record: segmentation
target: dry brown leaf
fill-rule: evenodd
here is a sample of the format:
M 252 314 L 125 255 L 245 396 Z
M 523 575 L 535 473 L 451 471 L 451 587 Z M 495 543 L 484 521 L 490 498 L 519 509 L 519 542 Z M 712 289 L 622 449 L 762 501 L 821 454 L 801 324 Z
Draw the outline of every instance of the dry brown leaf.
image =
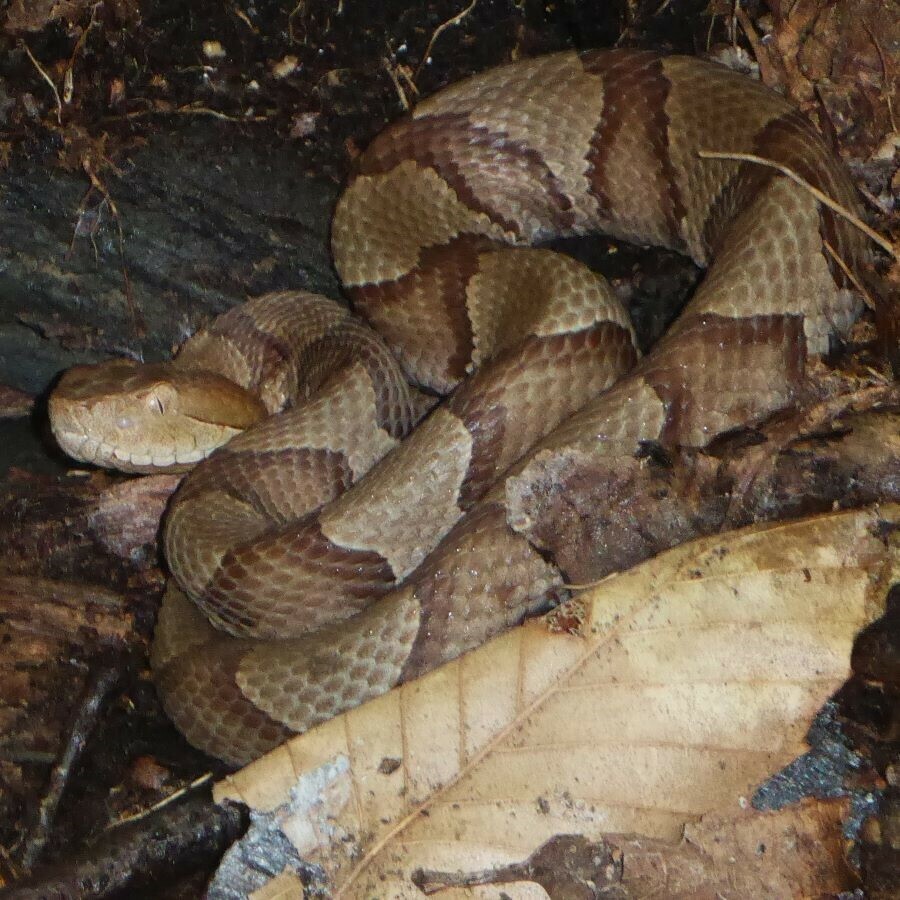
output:
M 706 816 L 695 825 L 686 825 L 684 837 L 677 843 L 630 835 L 608 835 L 596 842 L 581 836 L 565 835 L 550 839 L 522 863 L 475 873 L 417 870 L 410 876 L 425 894 L 444 892 L 450 886 L 506 885 L 512 882 L 530 881 L 541 886 L 549 897 L 570 900 L 595 900 L 600 897 L 665 898 L 669 900 L 696 900 L 706 898 L 814 896 L 853 888 L 857 881 L 844 861 L 840 822 L 846 811 L 844 801 L 807 801 L 776 812 L 743 810 L 733 817 Z
M 217 797 L 243 800 L 264 817 L 273 817 L 300 857 L 323 868 L 335 897 L 422 897 L 412 878 L 414 872 L 475 873 L 520 864 L 557 835 L 580 835 L 592 842 L 612 834 L 636 834 L 677 845 L 687 825 L 713 815 L 735 820 L 756 786 L 805 750 L 804 736 L 816 711 L 847 677 L 853 636 L 881 612 L 886 585 L 900 575 L 895 531 L 882 523 L 900 523 L 900 506 L 893 505 L 732 532 L 676 548 L 581 595 L 563 612 L 518 628 L 468 655 L 299 737 L 218 785 Z M 545 889 L 525 879 L 502 886 L 509 898 L 547 897 Z M 498 897 L 496 886 L 448 888 L 440 897 Z M 814 864 L 832 875 L 829 847 Z

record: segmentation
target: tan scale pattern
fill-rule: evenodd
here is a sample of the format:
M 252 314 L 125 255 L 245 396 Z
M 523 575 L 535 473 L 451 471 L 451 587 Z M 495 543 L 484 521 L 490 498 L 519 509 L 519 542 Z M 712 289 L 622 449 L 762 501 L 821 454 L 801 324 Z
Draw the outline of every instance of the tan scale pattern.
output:
M 151 659 L 155 682 L 167 714 L 189 741 L 214 756 L 235 765 L 259 756 L 276 746 L 292 734 L 292 730 L 272 719 L 247 696 L 237 682 L 236 675 L 242 660 L 253 648 L 254 642 L 231 638 L 211 628 L 185 595 L 170 585 L 163 600 L 158 619 Z
M 799 112 L 795 111 L 775 122 L 758 137 L 756 151 L 759 156 L 785 164 L 808 182 L 842 205 L 846 209 L 861 216 L 862 206 L 857 192 L 844 169 L 828 163 L 834 157 L 822 139 L 811 140 L 807 121 Z M 821 235 L 850 269 L 858 275 L 867 252 L 866 238 L 857 228 L 833 211 L 824 207 L 820 211 L 821 218 L 820 229 Z M 847 288 L 852 283 L 824 246 L 819 250 L 825 257 L 837 284 Z
M 204 331 L 195 334 L 181 349 L 179 353 L 171 362 L 174 367 L 192 372 L 208 370 L 210 365 L 215 366 L 214 370 L 230 381 L 251 391 L 257 379 L 252 360 L 247 355 L 238 342 L 225 335 L 212 335 Z M 264 404 L 267 412 L 271 413 L 277 410 Z
M 506 297 L 500 290 L 491 298 L 472 289 L 473 278 L 466 295 L 473 309 L 493 300 L 500 321 L 508 320 L 515 352 L 511 357 L 484 363 L 478 376 L 449 407 L 437 410 L 415 433 L 356 485 L 322 511 L 319 518 L 322 533 L 337 545 L 359 551 L 373 551 L 388 561 L 398 581 L 410 574 L 460 517 L 465 508 L 490 486 L 482 478 L 492 469 L 495 477 L 548 431 L 629 368 L 635 359 L 624 313 L 611 291 L 582 264 L 546 251 L 512 250 L 480 255 L 479 274 L 485 261 L 499 274 L 516 274 Z M 609 319 L 619 323 L 620 340 L 589 339 L 568 343 L 569 338 Z M 539 348 L 521 343 L 527 335 L 559 338 Z M 482 352 L 509 346 L 504 339 L 497 339 L 494 347 L 482 341 Z M 520 269 L 495 260 L 506 257 L 522 258 Z M 522 324 L 512 325 L 516 317 L 512 305 L 517 298 Z M 486 401 L 482 406 L 467 399 L 483 394 Z M 480 457 L 472 467 L 476 449 Z
M 217 366 L 224 366 L 220 373 L 258 394 L 270 412 L 280 411 L 297 390 L 295 367 L 298 356 L 307 344 L 342 326 L 349 316 L 348 311 L 336 302 L 309 292 L 296 291 L 270 294 L 250 301 L 225 313 L 186 343 L 175 358 L 175 365 L 184 368 L 218 371 Z
M 483 643 L 500 632 L 543 610 L 563 596 L 562 578 L 556 567 L 544 560 L 531 546 L 512 531 L 506 520 L 506 509 L 500 502 L 481 503 L 453 529 L 406 586 L 421 602 L 421 624 L 402 674 L 403 680 L 408 680 Z M 485 547 L 491 547 L 490 556 L 485 554 Z
M 460 499 L 461 508 L 466 509 L 482 497 L 500 476 L 536 443 L 590 400 L 611 386 L 618 377 L 633 368 L 637 358 L 630 331 L 610 322 L 604 322 L 592 327 L 542 338 L 530 337 L 515 351 L 502 352 L 461 387 L 450 400 L 448 408 L 465 423 L 473 438 L 473 448 Z
M 240 630 L 258 622 L 246 612 L 246 590 L 227 611 L 217 609 L 222 580 L 212 584 L 229 551 L 260 537 L 270 554 L 279 554 L 273 531 L 312 511 L 340 494 L 398 443 L 386 428 L 402 436 L 415 422 L 412 397 L 385 345 L 332 301 L 317 297 L 315 303 L 301 307 L 299 318 L 311 328 L 306 340 L 296 341 L 292 363 L 304 376 L 296 389 L 312 395 L 310 401 L 238 437 L 189 475 L 170 505 L 164 532 L 167 561 L 180 586 L 227 628 Z M 279 336 L 289 336 L 290 298 L 273 295 L 273 310 L 264 301 L 254 301 L 252 310 L 239 317 L 228 313 L 243 329 L 246 344 L 252 335 L 248 323 L 279 325 Z M 307 347 L 317 348 L 336 328 L 346 350 L 336 369 L 319 373 L 317 360 L 308 358 Z M 285 587 L 279 580 L 255 579 L 255 600 L 263 610 L 278 610 L 276 621 L 281 622 Z M 279 531 L 290 559 L 293 535 Z M 257 369 L 265 368 L 262 351 L 256 350 Z
M 334 452 L 344 457 L 354 476 L 358 477 L 370 468 L 373 463 L 396 445 L 397 441 L 380 426 L 376 417 L 376 395 L 371 378 L 362 363 L 355 361 L 341 370 L 340 376 L 326 382 L 318 392 L 306 402 L 277 417 L 272 417 L 248 434 L 236 437 L 221 452 L 222 457 L 247 452 L 277 452 L 303 447 Z M 408 429 L 413 417 L 410 413 L 404 417 L 398 414 L 396 418 Z
M 670 85 L 664 75 L 659 57 L 649 52 L 614 51 L 606 53 L 588 52 L 581 58 L 585 67 L 603 79 L 607 101 L 591 141 L 591 149 L 588 155 L 590 188 L 599 205 L 598 227 L 621 238 L 681 250 L 684 209 L 674 181 L 668 146 L 669 134 L 666 101 Z
M 510 241 L 530 242 L 542 232 L 554 233 L 572 229 L 575 219 L 571 198 L 567 196 L 558 175 L 534 148 L 512 139 L 504 133 L 473 125 L 469 117 L 456 114 L 437 114 L 429 117 L 407 120 L 376 138 L 361 161 L 358 177 L 368 177 L 387 173 L 410 158 L 415 159 L 419 167 L 434 171 L 454 192 L 458 200 L 475 213 L 481 213 L 507 233 Z M 422 235 L 422 246 L 428 246 L 428 232 Z
M 631 376 L 621 380 L 603 395 L 586 405 L 543 439 L 529 456 L 533 458 L 543 451 L 551 451 L 566 447 L 582 447 L 593 452 L 602 452 L 609 455 L 631 455 L 641 442 L 657 440 L 662 433 L 666 422 L 666 404 L 654 388 L 641 376 Z M 505 493 L 501 484 L 497 490 L 498 495 Z
M 174 581 L 170 579 L 167 584 L 158 616 L 150 653 L 151 667 L 156 671 L 160 671 L 180 656 L 191 652 L 219 638 L 224 637 L 178 587 Z
M 814 198 L 780 179 L 771 183 L 738 217 L 729 230 L 729 239 L 720 251 L 690 305 L 693 312 L 713 312 L 738 319 L 750 310 L 759 315 L 794 315 L 803 317 L 803 327 L 809 351 L 818 354 L 826 352 L 836 321 L 846 323 L 853 310 L 847 310 L 846 299 L 837 291 L 826 260 L 820 251 L 819 217 Z
M 425 250 L 420 255 L 420 267 L 394 282 L 360 287 L 351 291 L 356 308 L 385 338 L 411 379 L 417 384 L 442 394 L 448 393 L 465 377 L 472 354 L 472 333 L 466 307 L 467 284 L 477 271 L 484 239 L 462 237 L 442 246 Z M 423 322 L 428 322 L 429 341 L 421 341 Z
M 202 509 L 206 492 L 218 492 L 246 501 L 256 514 L 261 514 L 272 524 L 279 525 L 301 518 L 344 492 L 355 481 L 356 475 L 343 452 L 299 445 L 298 447 L 270 450 L 246 449 L 239 454 L 225 453 L 214 454 L 204 465 L 195 469 L 196 476 L 185 481 L 170 504 L 171 515 L 191 504 L 199 504 Z
M 668 336 L 634 376 L 649 384 L 666 404 L 666 422 L 657 439 L 665 445 L 703 447 L 716 437 L 730 430 L 758 422 L 773 411 L 787 407 L 802 394 L 806 357 L 800 316 L 783 315 L 727 318 L 701 313 L 683 319 L 677 331 Z M 723 344 L 729 347 L 731 369 L 723 371 L 721 361 Z
M 236 497 L 217 489 L 204 491 L 201 503 L 192 500 L 182 503 L 174 501 L 166 517 L 163 533 L 166 560 L 180 587 L 195 601 L 203 599 L 229 548 L 262 534 L 271 526 L 267 516 L 253 507 L 247 498 Z
M 210 581 L 195 601 L 218 626 L 232 634 L 269 638 L 281 638 L 303 634 L 355 614 L 393 586 L 396 578 L 388 561 L 374 550 L 349 548 L 328 539 L 313 516 L 297 522 L 267 529 L 263 532 L 234 542 L 223 556 Z
M 766 124 L 794 109 L 786 100 L 758 83 L 722 66 L 701 66 L 689 58 L 671 57 L 663 60 L 663 70 L 671 85 L 666 104 L 666 113 L 672 125 L 669 130 L 669 153 L 675 173 L 680 196 L 686 208 L 683 235 L 689 253 L 698 264 L 707 265 L 712 247 L 704 235 L 704 226 L 716 198 L 740 167 L 741 163 L 697 158 L 697 150 L 710 150 L 720 152 L 753 152 L 754 138 Z
M 332 243 L 335 265 L 343 283 L 348 287 L 392 281 L 416 269 L 422 248 L 445 244 L 461 233 L 476 233 L 502 239 L 505 233 L 483 214 L 475 212 L 458 200 L 452 188 L 431 169 L 421 168 L 413 162 L 404 162 L 386 175 L 360 176 L 342 196 L 337 205 L 332 225 Z
M 806 353 L 821 351 L 829 334 L 853 317 L 821 253 L 822 218 L 809 199 L 779 177 L 759 178 L 738 164 L 700 161 L 698 148 L 753 152 L 789 108 L 783 100 L 725 70 L 678 61 L 625 55 L 610 56 L 607 71 L 621 65 L 623 92 L 634 94 L 637 104 L 602 97 L 600 121 L 578 162 L 572 157 L 565 183 L 572 186 L 592 146 L 597 169 L 587 172 L 608 229 L 652 242 L 675 243 L 674 227 L 697 260 L 705 261 L 716 247 L 713 267 L 673 334 L 629 377 L 570 418 L 540 443 L 537 451 L 574 445 L 631 456 L 642 441 L 703 446 L 722 431 L 756 420 L 794 401 L 804 388 Z M 422 625 L 403 675 L 407 678 L 449 658 L 540 605 L 559 577 L 506 523 L 502 482 L 461 521 L 413 573 L 407 586 L 376 603 L 369 615 L 414 592 L 422 603 Z M 414 224 L 419 250 L 394 270 L 404 276 L 393 285 L 359 288 L 366 316 L 377 323 L 406 315 L 406 324 L 388 337 L 391 345 L 407 343 L 416 333 L 418 316 L 433 296 L 458 311 L 464 296 L 469 328 L 449 317 L 440 332 L 449 334 L 457 361 L 470 343 L 477 362 L 514 340 L 511 333 L 529 334 L 533 296 L 525 287 L 543 280 L 541 254 L 528 251 L 498 252 L 462 242 L 440 257 L 439 243 L 461 239 L 444 225 L 435 239 L 418 218 Z M 517 142 L 546 161 L 554 150 L 538 146 L 517 117 L 533 92 L 532 74 L 541 64 L 525 68 L 518 89 L 507 82 L 516 67 L 455 88 L 417 110 L 418 120 L 446 116 L 448 142 L 457 146 L 461 116 L 475 123 L 476 145 L 486 133 Z M 492 475 L 489 459 L 499 471 L 522 449 L 508 432 L 510 422 L 525 420 L 547 388 L 534 376 L 521 391 L 507 396 L 492 382 L 470 406 L 466 385 L 448 408 L 462 418 L 472 436 L 469 471 L 459 501 L 475 502 Z M 529 199 L 514 199 L 503 209 L 500 175 L 473 171 L 483 162 L 475 150 L 449 161 L 426 147 L 446 186 L 512 227 L 512 241 L 544 232 L 547 221 Z M 843 190 L 843 179 L 807 130 L 793 155 L 825 169 L 822 187 Z M 376 147 L 380 165 L 411 143 L 401 132 L 395 145 L 389 136 Z M 355 664 L 349 661 L 331 678 L 343 701 L 356 702 L 339 679 Z M 432 268 L 416 269 L 433 256 L 446 268 L 428 292 Z M 518 96 L 514 112 L 493 115 L 491 103 Z M 403 365 L 418 378 L 422 356 L 406 349 Z M 370 192 L 374 218 L 384 218 L 384 191 Z M 347 191 L 358 204 L 368 183 L 363 175 Z M 526 592 L 502 611 L 495 605 L 509 597 L 512 584 Z M 518 173 L 541 171 L 520 150 Z M 447 497 L 444 518 L 434 512 L 440 533 L 454 515 Z M 555 264 L 556 288 L 567 282 L 566 265 Z M 405 162 L 374 180 L 414 170 Z M 446 366 L 446 385 L 460 374 L 457 362 Z M 463 265 L 467 274 L 454 281 L 452 265 Z M 591 205 L 572 198 L 572 209 L 587 210 Z M 502 560 L 525 555 L 507 571 Z M 751 179 L 752 192 L 731 187 Z M 420 133 L 435 142 L 436 127 Z M 537 358 L 528 361 L 533 373 L 542 367 Z M 483 219 L 470 230 L 483 233 Z M 309 717 L 292 723 L 305 729 Z M 499 383 L 514 380 L 506 370 Z M 511 193 L 525 198 L 520 184 Z
M 499 67 L 474 80 L 468 80 L 449 87 L 416 106 L 414 118 L 436 115 L 455 115 L 467 117 L 474 127 L 505 136 L 525 147 L 534 148 L 559 181 L 562 191 L 570 198 L 574 215 L 573 230 L 583 230 L 595 224 L 596 204 L 588 189 L 585 156 L 572 152 L 572 148 L 587 147 L 605 102 L 601 79 L 586 73 L 576 53 L 563 53 Z M 473 185 L 486 176 L 478 171 L 468 171 L 462 159 L 458 164 Z M 501 191 L 497 201 L 502 208 L 510 208 Z M 495 176 L 499 180 L 509 175 L 498 172 Z
M 517 345 L 529 336 L 546 336 L 569 333 L 603 321 L 614 322 L 632 334 L 630 319 L 609 286 L 583 265 L 552 251 L 522 249 L 489 252 L 479 255 L 477 273 L 469 280 L 466 292 L 466 306 L 472 327 L 473 345 L 471 368 L 476 368 L 499 351 Z
M 409 589 L 400 589 L 341 627 L 333 627 L 307 639 L 283 642 L 266 650 L 262 646 L 242 661 L 237 680 L 247 696 L 261 709 L 298 731 L 304 730 L 366 700 L 383 693 L 398 681 L 420 629 L 420 604 Z
M 387 560 L 397 580 L 405 578 L 458 519 L 461 513 L 458 503 L 471 456 L 473 439 L 463 422 L 446 409 L 439 408 L 398 448 L 356 485 L 324 510 L 320 517 L 322 531 L 329 539 L 344 547 L 361 550 L 374 550 Z

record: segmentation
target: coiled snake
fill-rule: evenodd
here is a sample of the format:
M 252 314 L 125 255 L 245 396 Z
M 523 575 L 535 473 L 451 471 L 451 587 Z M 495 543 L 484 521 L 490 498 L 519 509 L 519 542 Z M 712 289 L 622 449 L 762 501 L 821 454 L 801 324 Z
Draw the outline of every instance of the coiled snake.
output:
M 59 444 L 75 458 L 138 472 L 190 467 L 163 524 L 166 559 L 180 588 L 170 587 L 158 625 L 152 662 L 166 710 L 192 743 L 232 763 L 243 763 L 297 733 L 471 648 L 563 595 L 563 573 L 508 521 L 503 475 L 537 452 L 574 443 L 629 457 L 644 443 L 697 447 L 792 404 L 809 384 L 810 362 L 852 323 L 859 307 L 836 253 L 852 273 L 866 255 L 859 233 L 780 172 L 748 161 L 700 158 L 698 150 L 752 153 L 787 167 L 847 208 L 856 209 L 855 191 L 841 166 L 804 118 L 779 95 L 714 63 L 631 50 L 565 52 L 502 66 L 444 89 L 377 137 L 361 158 L 335 210 L 332 241 L 335 265 L 360 320 L 331 300 L 297 291 L 268 295 L 231 310 L 187 342 L 172 363 L 144 367 L 121 361 L 70 370 L 49 403 Z M 709 269 L 685 311 L 652 352 L 638 362 L 628 318 L 603 280 L 567 256 L 534 246 L 549 237 L 594 232 L 679 250 Z M 451 395 L 412 430 L 438 395 Z

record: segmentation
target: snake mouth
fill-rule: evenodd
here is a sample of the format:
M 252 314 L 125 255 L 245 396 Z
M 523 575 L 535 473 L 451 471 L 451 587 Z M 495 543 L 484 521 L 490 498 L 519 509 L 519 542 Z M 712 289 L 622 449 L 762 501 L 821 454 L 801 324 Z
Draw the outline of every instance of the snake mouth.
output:
M 69 456 L 80 462 L 135 474 L 177 473 L 186 471 L 210 455 L 215 448 L 168 448 L 154 452 L 125 450 L 120 446 L 94 437 L 84 432 L 65 429 L 54 429 L 54 436 L 61 449 Z

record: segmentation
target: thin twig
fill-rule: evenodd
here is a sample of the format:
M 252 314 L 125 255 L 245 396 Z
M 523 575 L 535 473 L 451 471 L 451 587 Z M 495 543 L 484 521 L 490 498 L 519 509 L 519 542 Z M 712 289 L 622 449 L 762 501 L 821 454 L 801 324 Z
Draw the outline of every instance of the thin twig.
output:
M 400 63 L 396 68 L 397 75 L 407 86 L 412 93 L 418 98 L 419 90 L 415 82 L 413 74 L 408 66 Z
M 385 57 L 381 60 L 395 88 L 401 105 L 404 111 L 409 111 L 411 105 L 406 93 L 401 84 L 396 71 L 390 60 Z
M 108 190 L 94 170 L 89 157 L 85 157 L 82 161 L 82 166 L 92 185 L 106 200 L 117 226 L 118 246 L 126 305 L 131 316 L 135 334 L 142 337 L 146 332 L 146 325 L 134 299 L 124 251 L 125 242 L 121 218 L 116 204 Z
M 761 40 L 750 18 L 738 3 L 735 7 L 735 15 L 737 22 L 743 30 L 760 70 L 761 81 L 770 87 L 776 87 L 779 79 L 773 70 L 770 56 L 768 50 Z
M 51 774 L 49 790 L 37 808 L 35 824 L 26 845 L 22 861 L 26 870 L 32 870 L 42 854 L 49 838 L 59 804 L 74 768 L 79 761 L 106 705 L 106 701 L 120 680 L 121 671 L 119 666 L 102 667 L 93 677 L 87 688 L 78 713 L 70 729 L 68 743 Z
M 289 39 L 291 44 L 295 43 L 294 26 L 294 18 L 302 11 L 305 4 L 305 0 L 299 0 L 299 1 L 289 14 L 288 17 L 288 23 Z M 304 35 L 304 43 L 307 41 Z
M 468 6 L 455 16 L 440 24 L 433 32 L 418 66 L 415 71 L 412 79 L 417 80 L 422 70 L 429 60 L 433 46 L 438 37 L 446 30 L 451 27 L 458 25 L 470 14 L 477 4 L 478 0 L 471 0 Z
M 886 102 L 892 131 L 895 132 L 898 130 L 894 118 L 893 108 L 891 99 L 894 89 L 894 84 L 891 78 L 890 69 L 882 47 L 880 43 L 873 33 L 869 25 L 864 20 L 863 26 L 869 35 L 879 57 L 882 69 L 885 88 L 882 92 Z
M 70 105 L 74 92 L 74 79 L 73 75 L 76 58 L 83 48 L 89 33 L 96 23 L 96 15 L 98 8 L 104 5 L 100 2 L 96 2 L 91 8 L 91 14 L 90 19 L 87 25 L 83 30 L 76 43 L 71 55 L 65 74 L 65 104 Z
M 255 122 L 268 121 L 270 117 L 266 116 L 238 117 L 229 115 L 213 109 L 205 107 L 182 106 L 170 111 L 175 114 L 196 115 L 206 115 L 223 121 L 240 122 Z
M 35 67 L 44 80 L 48 83 L 52 90 L 56 103 L 58 124 L 62 125 L 62 102 L 57 87 L 49 75 L 43 68 L 30 50 L 27 44 L 23 42 L 24 50 Z
M 214 109 L 200 106 L 195 107 L 191 106 L 181 106 L 172 111 L 175 114 L 208 116 L 223 121 L 238 123 L 258 123 L 270 121 L 273 117 L 272 115 L 234 116 L 223 113 Z
M 236 4 L 232 4 L 232 13 L 243 22 L 244 22 L 253 34 L 258 34 L 259 30 L 255 27 L 245 12 L 239 8 Z
M 827 240 L 823 239 L 823 245 L 826 250 L 845 275 L 851 282 L 863 298 L 865 303 L 870 309 L 874 310 L 876 305 L 874 300 L 859 281 L 846 263 L 831 244 Z
M 619 574 L 615 572 L 607 575 L 602 578 L 595 581 L 581 583 L 567 582 L 562 585 L 565 589 L 573 591 L 583 591 L 595 588 Z
M 660 4 L 651 15 L 651 19 L 657 17 L 663 13 L 670 4 L 671 4 L 672 0 L 663 0 Z
M 188 793 L 208 784 L 213 780 L 213 774 L 208 772 L 173 793 L 151 807 L 129 816 L 124 817 L 113 822 L 106 826 L 105 831 L 111 831 L 125 824 L 130 824 L 147 817 L 170 805 L 183 797 Z
M 243 117 L 231 116 L 211 108 L 194 106 L 182 106 L 168 109 L 156 108 L 149 108 L 128 112 L 118 116 L 109 117 L 103 121 L 118 121 L 124 119 L 135 119 L 155 115 L 197 115 L 208 116 L 225 121 L 241 123 L 253 123 L 269 121 L 272 116 L 247 116 Z
M 891 244 L 849 211 L 786 166 L 771 160 L 752 154 L 698 150 L 698 156 L 705 159 L 733 160 L 750 162 L 775 169 L 808 191 L 820 202 L 845 219 L 866 235 L 894 258 L 898 257 L 897 252 Z

